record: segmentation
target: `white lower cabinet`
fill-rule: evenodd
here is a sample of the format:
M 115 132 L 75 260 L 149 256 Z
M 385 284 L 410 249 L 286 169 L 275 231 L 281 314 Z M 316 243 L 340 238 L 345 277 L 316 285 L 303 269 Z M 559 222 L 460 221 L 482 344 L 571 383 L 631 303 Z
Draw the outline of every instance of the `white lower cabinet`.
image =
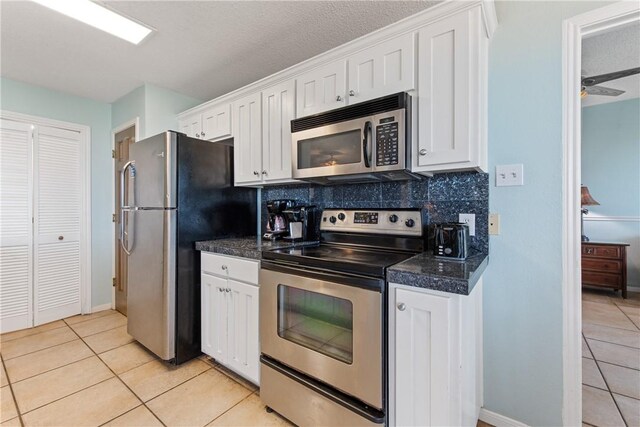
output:
M 482 283 L 478 282 L 469 296 L 458 295 L 395 284 L 390 284 L 389 313 L 390 425 L 407 426 L 475 426 L 482 403 Z
M 238 275 L 254 277 L 253 270 L 257 279 L 258 262 L 239 258 L 203 253 L 202 258 L 201 303 L 201 351 L 212 357 L 218 362 L 251 381 L 259 386 L 259 331 L 258 327 L 259 309 L 258 297 L 259 289 L 257 283 L 247 283 L 234 279 L 234 266 L 237 267 Z M 210 271 L 209 265 L 222 265 L 221 271 Z

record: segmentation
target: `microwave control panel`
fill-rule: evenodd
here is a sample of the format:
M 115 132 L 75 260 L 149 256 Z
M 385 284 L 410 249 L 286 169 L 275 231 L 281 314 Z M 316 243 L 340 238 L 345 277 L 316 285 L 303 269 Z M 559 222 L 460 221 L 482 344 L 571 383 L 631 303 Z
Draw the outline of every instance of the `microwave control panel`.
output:
M 394 117 L 387 117 L 380 120 L 380 124 L 376 128 L 376 143 L 377 147 L 376 158 L 376 166 L 381 166 L 398 165 L 398 142 L 399 138 L 398 133 L 398 123 Z

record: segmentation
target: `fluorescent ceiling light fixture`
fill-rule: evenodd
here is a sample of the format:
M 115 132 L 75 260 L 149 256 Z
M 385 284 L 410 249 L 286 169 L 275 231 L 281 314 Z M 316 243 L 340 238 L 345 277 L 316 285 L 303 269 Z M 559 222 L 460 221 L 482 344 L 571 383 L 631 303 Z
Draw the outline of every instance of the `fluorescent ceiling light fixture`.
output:
M 152 29 L 119 14 L 101 5 L 89 0 L 33 0 L 34 2 L 89 25 L 137 45 L 152 32 Z

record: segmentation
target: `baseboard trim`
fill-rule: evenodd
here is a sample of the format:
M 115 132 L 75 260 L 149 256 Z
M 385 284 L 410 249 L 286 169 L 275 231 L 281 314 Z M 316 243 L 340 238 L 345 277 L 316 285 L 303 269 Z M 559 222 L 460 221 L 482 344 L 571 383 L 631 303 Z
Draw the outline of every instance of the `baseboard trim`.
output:
M 100 311 L 109 310 L 113 307 L 112 306 L 111 303 L 108 303 L 104 304 L 92 307 L 91 313 L 95 313 Z
M 479 419 L 484 422 L 488 424 L 492 425 L 496 427 L 527 427 L 527 425 L 521 422 L 483 408 L 480 409 Z

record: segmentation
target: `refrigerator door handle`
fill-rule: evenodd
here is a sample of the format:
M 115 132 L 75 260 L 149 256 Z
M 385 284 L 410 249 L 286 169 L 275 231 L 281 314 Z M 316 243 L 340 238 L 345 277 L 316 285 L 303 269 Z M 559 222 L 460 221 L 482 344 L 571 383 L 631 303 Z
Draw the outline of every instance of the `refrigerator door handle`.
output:
M 135 178 L 136 170 L 134 161 L 130 161 L 125 164 L 120 173 L 120 223 L 120 243 L 123 250 L 129 256 L 134 247 L 128 248 L 128 237 L 130 233 L 127 233 L 127 244 L 125 244 L 125 212 L 130 212 L 129 206 L 125 207 L 125 191 L 126 187 L 125 183 L 126 179 L 126 172 L 128 168 L 131 168 L 131 177 L 133 180 L 133 187 L 132 192 L 133 206 L 135 206 Z M 129 218 L 127 213 L 127 215 L 127 221 Z

